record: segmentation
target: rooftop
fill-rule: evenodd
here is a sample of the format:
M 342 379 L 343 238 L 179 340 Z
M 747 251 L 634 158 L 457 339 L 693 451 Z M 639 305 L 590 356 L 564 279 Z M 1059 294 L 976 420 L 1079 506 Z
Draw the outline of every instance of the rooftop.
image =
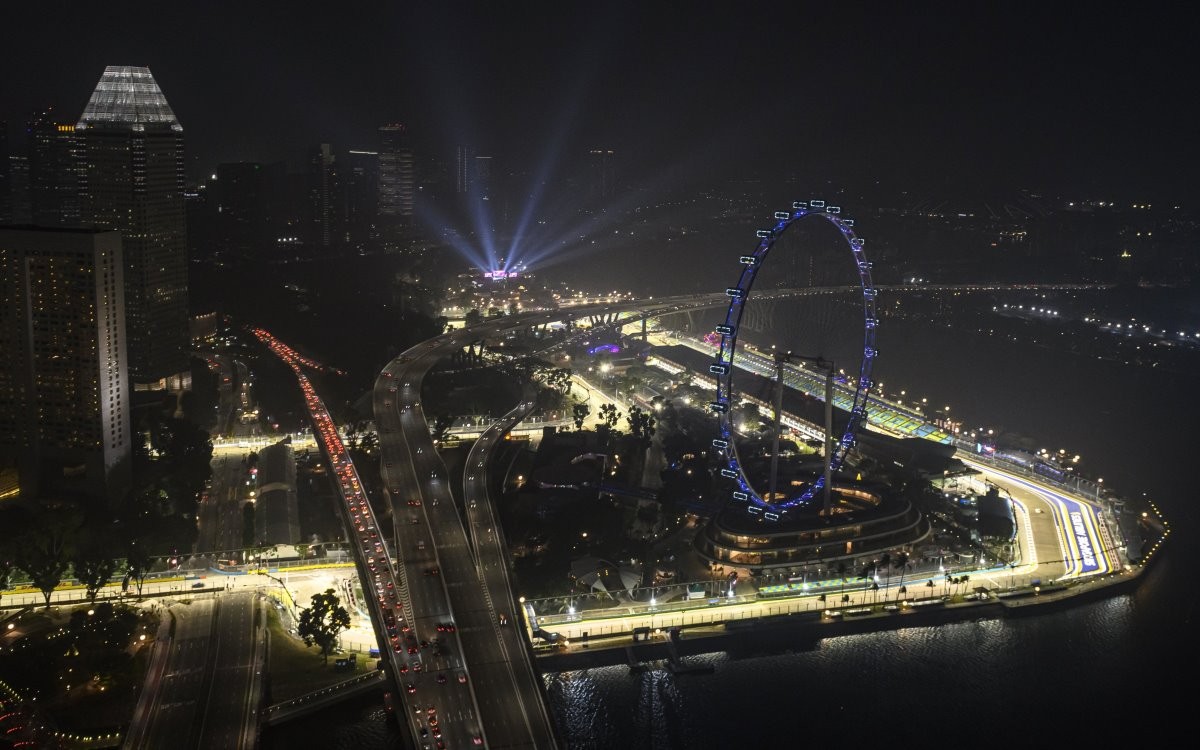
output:
M 172 130 L 181 131 L 181 127 L 160 88 L 147 67 L 119 66 L 107 66 L 88 102 L 77 126 L 83 128 L 97 124 L 136 125 L 157 124 L 169 124 Z

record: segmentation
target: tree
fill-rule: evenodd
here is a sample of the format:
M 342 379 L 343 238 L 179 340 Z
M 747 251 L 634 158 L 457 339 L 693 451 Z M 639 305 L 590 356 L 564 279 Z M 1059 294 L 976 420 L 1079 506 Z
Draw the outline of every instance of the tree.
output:
M 99 590 L 110 581 L 116 569 L 116 566 L 107 543 L 109 536 L 104 534 L 86 533 L 76 546 L 71 562 L 74 576 L 85 586 L 89 602 L 94 604 Z
M 51 595 L 61 582 L 68 566 L 68 559 L 76 539 L 76 534 L 83 520 L 83 514 L 77 507 L 64 505 L 51 508 L 42 508 L 30 517 L 20 536 L 17 565 L 29 575 L 34 586 L 40 590 L 45 598 L 45 606 L 49 608 Z
M 649 446 L 655 431 L 656 420 L 652 413 L 643 412 L 639 407 L 633 406 L 626 418 L 632 436 L 638 439 L 644 449 Z
M 482 322 L 483 317 L 478 309 L 472 309 L 467 312 L 464 318 L 464 325 L 467 327 L 475 326 Z
M 311 598 L 312 606 L 301 610 L 297 630 L 307 646 L 318 645 L 325 660 L 335 647 L 340 632 L 350 627 L 350 616 L 331 587 L 322 593 L 314 594 Z
M 908 554 L 901 552 L 892 561 L 893 566 L 900 571 L 900 581 L 899 585 L 901 594 L 905 593 L 904 584 L 904 578 L 906 569 L 909 565 L 909 558 Z
M 575 403 L 572 409 L 573 419 L 577 430 L 581 430 L 584 422 L 590 414 L 590 407 L 585 403 Z
M 359 450 L 369 455 L 373 455 L 378 450 L 378 436 L 376 432 L 372 431 L 363 434 L 359 446 Z
M 622 414 L 617 409 L 615 405 L 608 403 L 601 406 L 599 410 L 599 416 L 602 423 L 597 428 L 604 446 L 608 444 L 613 434 L 618 432 L 616 427 Z
M 152 561 L 145 543 L 141 543 L 136 539 L 131 539 L 126 554 L 126 575 L 128 579 L 134 581 L 137 587 L 137 595 L 140 600 L 145 578 L 151 567 Z
M 431 433 L 432 438 L 435 443 L 440 443 L 445 441 L 454 422 L 454 417 L 443 414 L 435 417 Z

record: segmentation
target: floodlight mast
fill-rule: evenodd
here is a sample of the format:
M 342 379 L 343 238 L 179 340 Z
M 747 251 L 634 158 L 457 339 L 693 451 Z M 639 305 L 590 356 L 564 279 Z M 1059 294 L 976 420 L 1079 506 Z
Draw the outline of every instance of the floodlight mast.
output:
M 831 463 L 833 452 L 832 417 L 832 404 L 834 363 L 825 359 L 821 356 L 808 356 L 776 351 L 774 357 L 776 368 L 776 388 L 773 419 L 773 443 L 768 494 L 769 502 L 773 502 L 776 494 L 783 393 L 784 389 L 784 373 L 785 365 L 796 360 L 811 362 L 826 375 L 825 393 L 824 470 L 823 503 L 825 516 L 829 515 L 831 508 Z

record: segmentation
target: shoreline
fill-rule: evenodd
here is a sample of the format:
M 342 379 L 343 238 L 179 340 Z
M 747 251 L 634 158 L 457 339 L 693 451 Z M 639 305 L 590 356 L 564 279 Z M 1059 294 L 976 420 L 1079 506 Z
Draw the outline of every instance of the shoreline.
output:
M 1081 604 L 1098 601 L 1135 590 L 1157 556 L 1151 556 L 1146 563 L 1095 581 L 1086 581 L 1051 590 L 1035 591 L 998 598 L 994 594 L 982 601 L 946 601 L 935 606 L 889 608 L 884 604 L 826 609 L 832 616 L 815 612 L 777 615 L 710 626 L 679 628 L 676 638 L 661 630 L 656 638 L 634 642 L 632 633 L 595 640 L 587 645 L 572 644 L 567 651 L 534 653 L 535 664 L 543 675 L 628 664 L 632 671 L 665 667 L 684 673 L 695 670 L 678 663 L 679 658 L 726 651 L 738 659 L 815 649 L 826 638 L 982 620 L 1026 617 L 1066 610 Z M 846 617 L 846 611 L 859 612 L 868 608 L 870 612 Z

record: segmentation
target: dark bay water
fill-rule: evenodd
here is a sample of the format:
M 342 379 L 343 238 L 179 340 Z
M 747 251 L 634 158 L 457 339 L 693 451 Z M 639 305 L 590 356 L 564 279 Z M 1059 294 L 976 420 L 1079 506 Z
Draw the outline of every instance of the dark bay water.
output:
M 1043 447 L 1083 454 L 1085 466 L 1129 498 L 1145 493 L 1161 507 L 1174 528 L 1168 546 L 1137 591 L 1062 611 L 1009 620 L 993 620 L 827 639 L 811 650 L 743 659 L 720 653 L 703 657 L 716 667 L 714 674 L 676 676 L 660 671 L 631 675 L 624 666 L 546 676 L 550 704 L 568 748 L 640 749 L 827 746 L 870 747 L 894 746 L 1041 748 L 1083 742 L 1106 748 L 1160 740 L 1188 722 L 1196 670 L 1200 665 L 1194 593 L 1186 578 L 1197 543 L 1194 477 L 1200 409 L 1193 392 L 1200 378 L 1102 361 L 956 329 L 891 320 L 880 332 L 878 378 L 948 405 L 970 423 L 998 426 L 1045 440 Z M 391 746 L 383 727 L 364 704 L 287 727 L 269 736 L 265 747 L 294 747 L 301 739 L 329 747 L 366 750 Z

